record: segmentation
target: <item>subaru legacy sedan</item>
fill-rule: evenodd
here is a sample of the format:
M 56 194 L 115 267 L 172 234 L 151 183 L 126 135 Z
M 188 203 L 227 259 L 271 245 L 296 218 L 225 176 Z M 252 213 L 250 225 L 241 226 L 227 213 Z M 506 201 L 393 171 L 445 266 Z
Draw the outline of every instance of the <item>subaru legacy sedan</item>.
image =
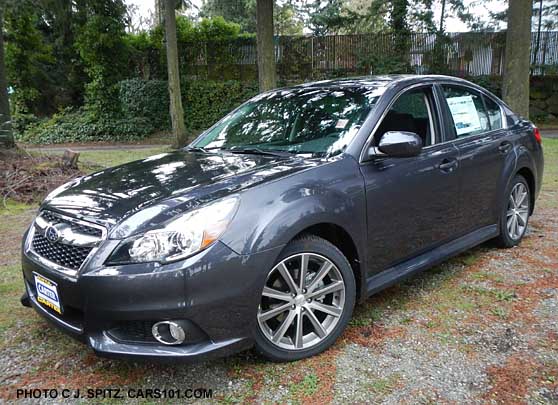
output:
M 538 129 L 485 89 L 463 80 L 444 76 L 379 76 L 318 82 L 265 92 L 238 107 L 182 150 L 157 155 L 81 177 L 58 188 L 46 198 L 24 238 L 22 263 L 26 290 L 21 300 L 55 325 L 87 344 L 100 356 L 179 361 L 226 355 L 255 346 L 257 352 L 274 361 L 296 360 L 320 353 L 333 344 L 347 326 L 356 303 L 395 283 L 490 239 L 504 249 L 517 245 L 524 236 L 540 189 L 543 169 L 541 138 Z

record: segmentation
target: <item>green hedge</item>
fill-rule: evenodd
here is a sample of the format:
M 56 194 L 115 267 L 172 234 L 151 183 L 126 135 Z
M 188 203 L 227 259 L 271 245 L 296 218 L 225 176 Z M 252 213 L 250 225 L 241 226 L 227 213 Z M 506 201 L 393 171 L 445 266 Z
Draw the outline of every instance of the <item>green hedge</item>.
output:
M 166 81 L 132 79 L 118 82 L 118 102 L 117 114 L 100 116 L 89 111 L 87 107 L 77 109 L 66 109 L 45 120 L 35 120 L 25 117 L 16 133 L 17 141 L 31 143 L 54 143 L 96 141 L 118 141 L 142 139 L 159 130 L 166 130 L 170 129 L 169 99 Z M 249 98 L 257 94 L 258 90 L 257 83 L 248 83 L 236 81 L 217 82 L 211 81 L 182 81 L 182 93 L 186 127 L 190 130 L 197 131 L 206 129 L 227 113 Z
M 170 128 L 169 102 L 169 98 L 166 81 L 152 80 L 131 79 L 122 81 L 118 84 L 119 90 L 119 102 L 123 116 L 127 119 L 133 119 L 137 117 L 142 117 L 146 119 L 157 129 L 166 129 Z
M 77 110 L 66 109 L 48 119 L 29 125 L 23 133 L 16 133 L 17 140 L 21 142 L 45 144 L 72 142 L 111 141 L 124 141 L 144 138 L 152 133 L 155 129 L 148 119 L 141 117 L 126 118 L 109 116 L 99 116 L 82 108 Z
M 238 81 L 188 81 L 182 80 L 181 89 L 186 128 L 197 130 L 206 129 L 227 113 L 246 100 L 259 93 L 257 83 L 245 83 Z M 123 113 L 126 118 L 143 117 L 149 119 L 157 129 L 170 129 L 169 106 L 169 99 L 166 81 L 132 79 L 120 82 L 120 102 Z
M 248 99 L 258 94 L 258 83 L 248 83 L 237 81 L 227 81 L 223 82 L 213 81 L 192 81 L 190 82 L 183 82 L 182 89 L 182 93 L 186 127 L 197 130 L 202 130 L 207 128 L 212 125 L 226 114 Z

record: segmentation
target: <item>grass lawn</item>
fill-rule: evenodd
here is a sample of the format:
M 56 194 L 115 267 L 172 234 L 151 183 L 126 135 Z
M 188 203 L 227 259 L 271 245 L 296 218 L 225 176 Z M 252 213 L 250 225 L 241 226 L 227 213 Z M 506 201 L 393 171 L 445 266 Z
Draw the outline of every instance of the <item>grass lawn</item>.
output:
M 89 169 L 88 165 L 107 167 L 115 166 L 132 161 L 145 158 L 149 156 L 172 150 L 166 146 L 162 146 L 160 147 L 145 149 L 140 149 L 109 151 L 101 150 L 85 151 L 81 152 L 79 160 L 86 170 Z
M 543 142 L 545 161 L 545 171 L 543 179 L 543 189 L 549 189 L 558 190 L 558 139 L 554 139 L 544 138 Z
M 557 403 L 558 392 L 558 251 L 558 139 L 544 139 L 545 159 L 545 174 L 539 202 L 530 223 L 530 232 L 519 247 L 503 250 L 483 245 L 414 278 L 376 295 L 357 307 L 348 329 L 332 349 L 314 358 L 294 363 L 278 364 L 263 361 L 252 352 L 210 362 L 190 365 L 159 365 L 99 359 L 86 347 L 53 328 L 32 311 L 18 304 L 23 289 L 19 259 L 21 235 L 34 216 L 37 207 L 9 202 L 8 207 L 0 209 L 0 388 L 0 399 L 15 399 L 16 388 L 207 388 L 213 390 L 214 400 L 226 403 L 248 402 L 335 403 L 385 402 L 444 403 Z M 165 147 L 150 149 L 82 152 L 80 158 L 85 170 L 116 165 L 166 151 Z

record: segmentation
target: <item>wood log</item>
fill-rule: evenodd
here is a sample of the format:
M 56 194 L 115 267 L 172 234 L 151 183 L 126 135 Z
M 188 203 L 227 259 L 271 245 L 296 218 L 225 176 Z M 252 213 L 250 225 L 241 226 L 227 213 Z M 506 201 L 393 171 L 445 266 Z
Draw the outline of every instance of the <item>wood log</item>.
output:
M 79 152 L 73 151 L 67 148 L 64 152 L 62 159 L 64 167 L 75 169 L 77 169 L 79 165 L 77 165 L 80 154 Z

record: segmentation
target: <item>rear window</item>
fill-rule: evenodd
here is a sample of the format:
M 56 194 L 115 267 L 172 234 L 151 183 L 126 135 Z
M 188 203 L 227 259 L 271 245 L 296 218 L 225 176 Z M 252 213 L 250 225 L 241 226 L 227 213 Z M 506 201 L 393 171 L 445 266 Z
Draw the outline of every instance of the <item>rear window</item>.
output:
M 503 128 L 502 115 L 500 107 L 495 101 L 488 97 L 484 97 L 486 107 L 488 115 L 490 126 L 492 130 L 495 130 Z
M 479 134 L 490 130 L 489 118 L 483 102 L 482 96 L 478 93 L 472 90 L 458 86 L 453 86 L 446 85 L 442 86 L 446 100 L 452 116 L 457 138 Z

